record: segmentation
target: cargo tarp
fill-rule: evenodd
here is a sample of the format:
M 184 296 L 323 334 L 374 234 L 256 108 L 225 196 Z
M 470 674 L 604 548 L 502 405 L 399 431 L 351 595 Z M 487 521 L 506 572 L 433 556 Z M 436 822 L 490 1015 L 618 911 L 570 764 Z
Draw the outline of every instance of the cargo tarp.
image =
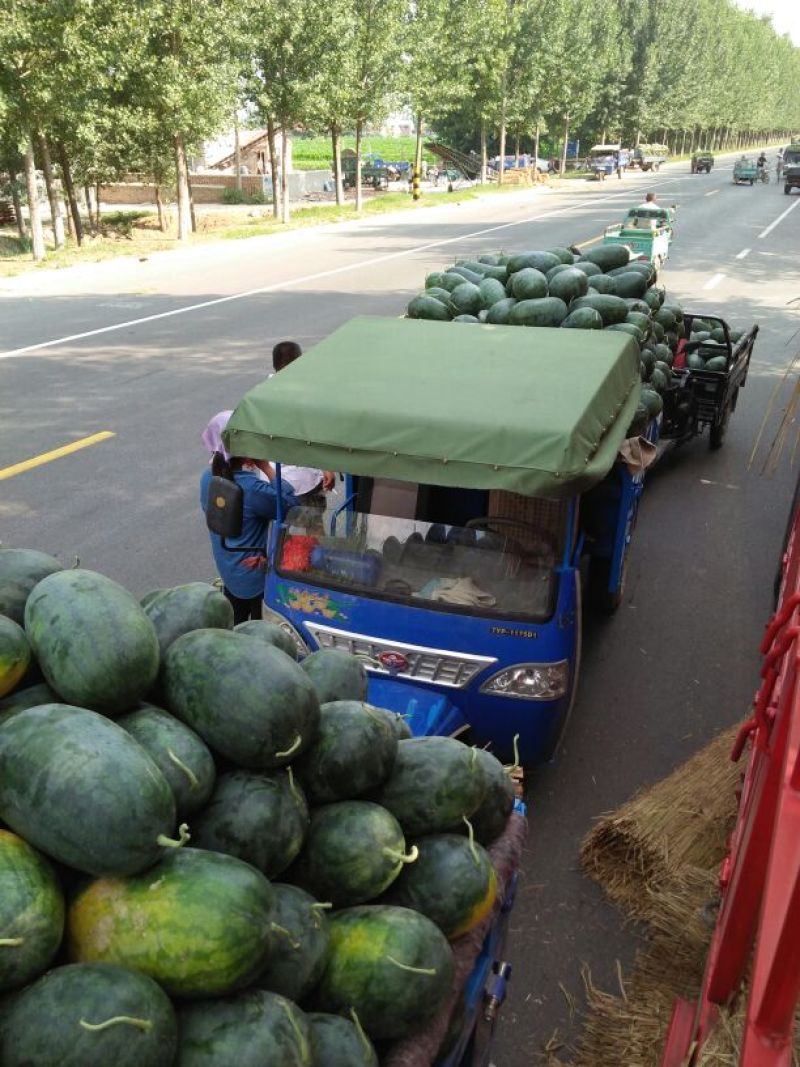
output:
M 362 316 L 347 323 L 278 374 L 253 388 L 237 406 L 223 436 L 232 455 L 424 484 L 477 489 L 504 489 L 532 496 L 560 497 L 582 491 L 603 478 L 612 466 L 641 396 L 637 343 L 625 332 L 481 325 Z

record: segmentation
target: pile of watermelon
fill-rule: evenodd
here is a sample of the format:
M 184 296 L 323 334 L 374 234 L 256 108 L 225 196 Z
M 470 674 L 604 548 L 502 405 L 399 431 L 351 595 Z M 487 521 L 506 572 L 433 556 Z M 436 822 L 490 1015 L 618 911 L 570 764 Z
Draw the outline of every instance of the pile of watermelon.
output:
M 630 431 L 636 433 L 663 410 L 663 394 L 673 383 L 673 362 L 681 339 L 688 338 L 681 306 L 667 299 L 665 290 L 656 284 L 656 268 L 649 262 L 632 259 L 626 246 L 601 244 L 577 256 L 565 248 L 507 254 L 485 254 L 472 259 L 459 259 L 452 267 L 427 275 L 424 292 L 412 298 L 405 313 L 410 318 L 466 323 L 615 331 L 629 334 L 639 344 L 643 385 L 640 405 Z M 725 344 L 724 331 L 696 317 L 691 324 L 690 339 L 704 341 L 702 353 L 692 352 L 685 361 L 690 368 L 726 372 L 727 356 L 713 354 L 713 344 Z M 735 343 L 741 335 L 733 331 L 730 339 Z
M 453 942 L 488 919 L 496 903 L 497 876 L 486 848 L 506 830 L 515 797 L 510 776 L 491 754 L 446 737 L 412 738 L 402 718 L 366 703 L 366 675 L 361 661 L 337 650 L 319 650 L 298 663 L 294 640 L 278 626 L 260 620 L 233 627 L 232 609 L 223 594 L 201 582 L 153 592 L 139 601 L 115 581 L 86 569 L 63 569 L 56 559 L 31 549 L 0 549 L 0 1055 L 4 1067 L 374 1067 L 391 1042 L 419 1031 L 439 1012 L 454 984 Z

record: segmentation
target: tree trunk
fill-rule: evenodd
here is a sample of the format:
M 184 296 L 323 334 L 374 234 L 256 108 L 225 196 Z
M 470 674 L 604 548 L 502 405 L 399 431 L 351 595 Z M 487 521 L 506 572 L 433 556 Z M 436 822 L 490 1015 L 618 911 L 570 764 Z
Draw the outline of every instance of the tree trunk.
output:
M 101 200 L 101 186 L 100 182 L 96 182 L 95 189 L 95 209 L 96 221 L 98 232 L 102 234 Z
M 635 139 L 634 148 L 638 148 L 641 142 L 641 130 L 637 128 Z
M 74 229 L 76 240 L 79 247 L 83 241 L 83 230 L 79 207 L 68 157 L 63 142 L 59 141 L 57 145 L 58 156 L 61 172 Z
M 167 228 L 162 192 L 160 184 L 156 183 L 155 188 L 155 198 L 158 214 L 159 228 L 162 233 L 166 232 Z
M 355 164 L 355 210 L 358 212 L 362 210 L 363 202 L 361 179 L 362 168 L 361 151 L 362 127 L 362 121 L 359 119 L 356 124 L 355 135 L 355 151 L 356 155 Z
M 29 217 L 33 259 L 38 262 L 45 258 L 45 249 L 36 183 L 36 176 L 33 145 L 33 138 L 28 138 L 25 151 L 24 164 L 28 201 Z
M 561 175 L 565 174 L 566 170 L 566 163 L 568 144 L 569 125 L 570 119 L 569 115 L 566 115 L 564 119 L 564 135 L 561 162 Z
M 234 157 L 235 179 L 235 187 L 237 191 L 241 192 L 242 188 L 241 171 L 241 150 L 238 112 L 234 109 Z
M 289 137 L 287 128 L 288 126 L 288 119 L 284 118 L 281 125 L 281 164 L 280 168 L 281 176 L 281 218 L 283 223 L 287 225 L 290 220 L 290 210 L 288 180 L 288 168 L 287 164 Z
M 515 164 L 515 168 L 519 168 L 520 158 L 520 136 L 518 130 L 515 133 L 515 149 L 514 154 Z
M 22 203 L 16 177 L 16 170 L 11 176 L 11 193 L 16 219 L 16 223 L 19 236 L 22 239 L 26 238 L 27 234 L 25 223 L 22 212 Z
M 504 95 L 501 104 L 500 132 L 499 145 L 499 161 L 498 184 L 502 184 L 504 179 L 505 167 L 506 135 L 506 100 Z
M 279 218 L 280 212 L 280 206 L 279 183 L 277 165 L 276 140 L 276 133 L 274 119 L 270 116 L 267 120 L 268 146 L 270 161 L 270 167 L 272 186 L 272 193 L 273 215 L 275 219 Z
M 187 175 L 188 188 L 189 192 L 189 202 L 191 225 L 192 233 L 197 233 L 197 227 L 192 185 L 191 176 Z
M 541 121 L 537 119 L 535 130 L 534 147 L 534 176 L 536 177 L 538 173 L 538 164 L 540 149 L 540 137 Z
M 63 247 L 65 240 L 63 219 L 61 213 L 61 207 L 56 187 L 47 139 L 42 132 L 37 132 L 37 143 L 50 207 L 54 244 L 56 249 Z
M 188 175 L 188 166 L 183 139 L 181 133 L 177 133 L 172 136 L 175 157 L 177 181 L 178 229 L 178 239 L 182 241 L 188 239 L 191 233 L 191 208 Z
M 685 154 L 685 146 L 686 142 L 687 130 L 683 128 L 682 134 L 680 154 L 683 155 Z
M 421 179 L 422 156 L 423 144 L 423 118 L 422 113 L 417 113 L 414 170 Z
M 340 206 L 344 204 L 344 193 L 342 181 L 341 146 L 341 132 L 337 124 L 332 124 L 331 128 L 331 132 L 333 152 L 333 165 L 335 188 L 336 204 Z
M 481 160 L 480 175 L 480 183 L 485 184 L 487 180 L 487 169 L 488 165 L 487 158 L 487 138 L 486 123 L 484 118 L 481 119 L 480 134 Z
M 85 182 L 83 188 L 90 230 L 94 235 L 95 229 L 95 221 L 93 213 L 92 204 L 91 189 L 89 183 Z

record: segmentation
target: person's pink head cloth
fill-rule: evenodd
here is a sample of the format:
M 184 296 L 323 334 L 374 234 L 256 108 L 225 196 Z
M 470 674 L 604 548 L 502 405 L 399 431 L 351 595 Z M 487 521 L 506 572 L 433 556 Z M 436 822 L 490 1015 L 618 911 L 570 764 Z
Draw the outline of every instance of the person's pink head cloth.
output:
M 234 411 L 226 410 L 216 414 L 209 422 L 201 436 L 202 442 L 211 458 L 217 452 L 221 453 L 226 461 L 231 458 L 224 446 L 221 435 Z

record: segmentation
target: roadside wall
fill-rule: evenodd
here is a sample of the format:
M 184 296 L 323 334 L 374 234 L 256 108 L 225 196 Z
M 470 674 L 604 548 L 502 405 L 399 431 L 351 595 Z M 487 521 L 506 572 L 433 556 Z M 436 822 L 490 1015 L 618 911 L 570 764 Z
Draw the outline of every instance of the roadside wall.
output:
M 105 204 L 142 204 L 155 205 L 155 185 L 133 178 L 129 181 L 102 186 L 101 201 Z M 223 203 L 223 193 L 226 188 L 236 188 L 235 176 L 224 174 L 196 174 L 191 177 L 194 203 Z M 308 194 L 322 191 L 326 182 L 331 180 L 328 170 L 294 172 L 289 174 L 289 191 L 291 199 L 299 199 Z M 269 179 L 262 175 L 241 175 L 241 191 L 247 196 L 262 193 L 267 200 L 271 197 Z M 162 190 L 163 199 L 174 200 L 174 190 Z

